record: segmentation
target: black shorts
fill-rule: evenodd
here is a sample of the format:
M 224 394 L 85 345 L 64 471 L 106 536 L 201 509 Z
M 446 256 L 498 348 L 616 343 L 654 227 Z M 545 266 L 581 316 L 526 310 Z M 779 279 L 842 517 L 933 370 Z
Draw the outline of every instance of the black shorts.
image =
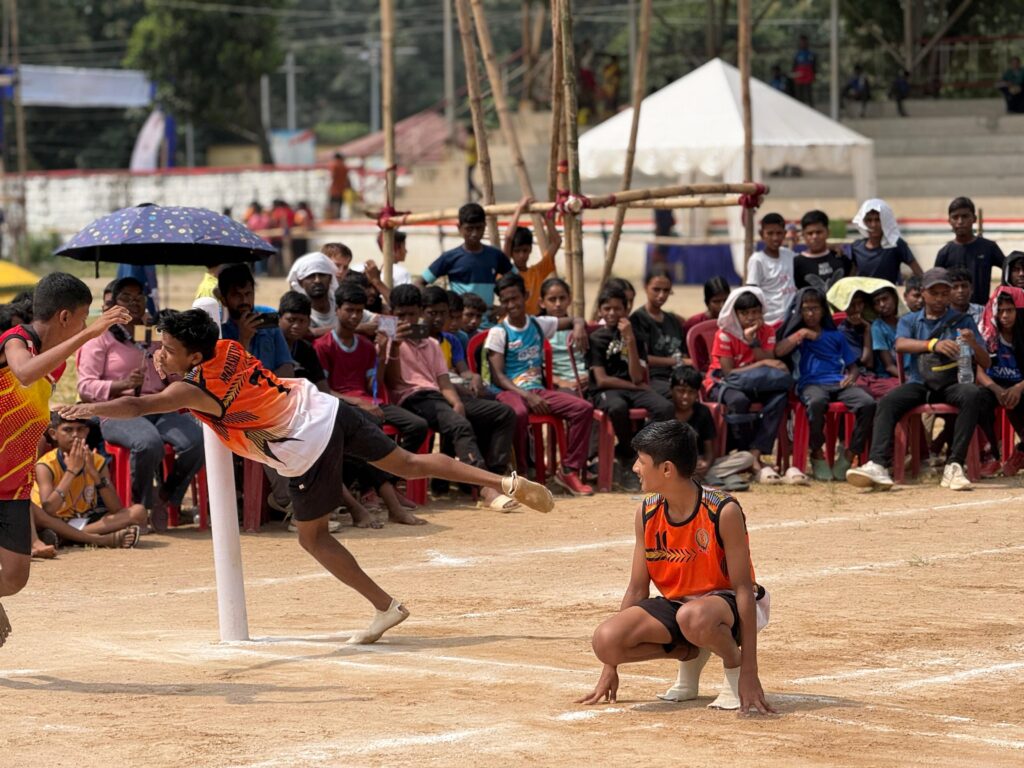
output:
M 641 601 L 638 606 L 662 623 L 668 630 L 672 639 L 669 643 L 662 645 L 667 654 L 680 645 L 696 646 L 684 636 L 676 618 L 677 613 L 683 602 L 670 600 L 661 596 Z M 717 594 L 713 596 L 722 598 L 728 604 L 733 616 L 733 624 L 731 630 L 732 637 L 739 645 L 740 641 L 740 625 L 736 601 L 734 594 Z
M 397 446 L 363 410 L 339 401 L 337 414 L 329 442 L 320 456 L 307 472 L 300 476 L 289 478 L 288 487 L 294 510 L 293 518 L 298 521 L 312 521 L 329 514 L 340 506 L 343 471 L 346 456 L 369 462 L 378 461 L 396 450 Z
M 24 555 L 31 555 L 32 534 L 30 500 L 0 500 L 0 548 Z

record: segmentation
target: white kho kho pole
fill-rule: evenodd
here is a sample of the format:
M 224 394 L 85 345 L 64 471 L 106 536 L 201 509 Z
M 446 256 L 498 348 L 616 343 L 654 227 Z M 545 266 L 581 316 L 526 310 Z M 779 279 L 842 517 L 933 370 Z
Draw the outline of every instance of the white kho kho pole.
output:
M 204 424 L 203 432 L 214 558 L 220 637 L 221 642 L 249 640 L 242 565 L 234 472 L 231 452 L 218 439 L 210 427 Z M 195 300 L 193 308 L 204 310 L 220 327 L 220 304 L 214 299 L 205 297 Z

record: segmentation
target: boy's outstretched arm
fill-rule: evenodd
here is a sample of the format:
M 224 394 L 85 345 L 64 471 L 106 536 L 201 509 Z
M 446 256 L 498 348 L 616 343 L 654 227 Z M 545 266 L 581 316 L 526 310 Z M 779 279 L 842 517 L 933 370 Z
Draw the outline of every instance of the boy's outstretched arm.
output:
M 524 196 L 519 202 L 511 218 L 507 227 L 502 249 L 508 259 L 512 259 L 512 241 L 520 219 L 525 209 L 534 202 L 533 198 L 529 196 Z
M 122 397 L 99 403 L 81 403 L 69 406 L 64 406 L 57 409 L 64 419 L 79 420 L 95 417 L 129 419 L 148 415 L 174 412 L 184 408 L 218 416 L 222 416 L 223 408 L 218 401 L 198 387 L 181 381 L 172 383 L 165 390 L 154 394 L 136 397 Z
M 752 708 L 764 714 L 776 712 L 767 702 L 758 676 L 757 655 L 757 625 L 754 586 L 751 576 L 751 563 L 745 521 L 739 506 L 734 502 L 726 505 L 721 512 L 719 531 L 723 541 L 730 580 L 735 593 L 740 623 L 741 655 L 741 667 L 739 685 L 740 711 L 747 714 Z
M 106 310 L 98 319 L 71 338 L 51 348 L 34 355 L 30 353 L 26 344 L 18 339 L 10 340 L 2 352 L 11 371 L 21 386 L 27 387 L 39 380 L 58 367 L 88 341 L 101 335 L 114 325 L 131 322 L 131 316 L 126 308 L 115 306 Z

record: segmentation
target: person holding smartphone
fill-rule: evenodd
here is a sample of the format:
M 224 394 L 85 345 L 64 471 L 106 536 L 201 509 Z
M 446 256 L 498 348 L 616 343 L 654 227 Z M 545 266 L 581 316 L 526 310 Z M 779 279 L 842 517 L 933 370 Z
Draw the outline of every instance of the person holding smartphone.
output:
M 218 277 L 218 289 L 229 319 L 222 324 L 222 338 L 237 341 L 265 367 L 279 377 L 294 378 L 294 364 L 287 342 L 278 325 L 279 317 L 272 307 L 255 306 L 255 280 L 247 264 L 237 264 L 223 268 Z

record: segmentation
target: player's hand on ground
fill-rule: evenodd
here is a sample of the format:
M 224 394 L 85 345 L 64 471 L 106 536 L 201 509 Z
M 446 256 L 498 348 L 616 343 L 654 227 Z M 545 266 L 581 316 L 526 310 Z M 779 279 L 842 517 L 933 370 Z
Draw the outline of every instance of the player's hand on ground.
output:
M 576 703 L 590 705 L 616 702 L 619 679 L 616 666 L 605 665 L 597 684 L 591 693 L 576 700 Z
M 79 403 L 68 406 L 61 406 L 56 409 L 63 419 L 74 421 L 82 420 L 91 418 L 95 415 L 93 411 L 93 404 L 87 403 Z
M 740 714 L 749 714 L 753 711 L 762 714 L 776 714 L 776 710 L 767 703 L 760 681 L 756 673 L 745 673 L 741 671 L 739 684 Z
M 132 320 L 131 314 L 126 308 L 116 305 L 109 308 L 102 313 L 100 317 L 86 328 L 87 335 L 91 338 L 96 338 L 100 336 L 116 324 L 129 324 Z

